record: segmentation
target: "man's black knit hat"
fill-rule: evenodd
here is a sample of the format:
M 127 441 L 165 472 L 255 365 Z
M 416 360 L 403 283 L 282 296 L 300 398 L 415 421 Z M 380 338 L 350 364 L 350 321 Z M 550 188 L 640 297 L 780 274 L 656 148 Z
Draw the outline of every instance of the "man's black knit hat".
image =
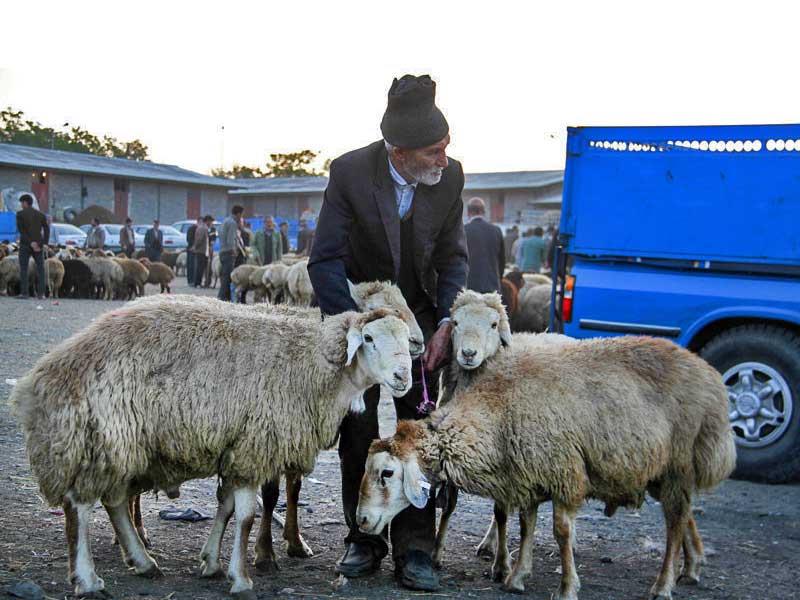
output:
M 397 147 L 411 149 L 426 147 L 443 139 L 449 133 L 449 126 L 444 116 L 434 102 L 436 85 L 429 75 L 416 76 L 405 75 L 399 80 L 395 78 L 388 93 L 388 105 L 381 122 L 381 131 L 385 140 L 390 144 Z

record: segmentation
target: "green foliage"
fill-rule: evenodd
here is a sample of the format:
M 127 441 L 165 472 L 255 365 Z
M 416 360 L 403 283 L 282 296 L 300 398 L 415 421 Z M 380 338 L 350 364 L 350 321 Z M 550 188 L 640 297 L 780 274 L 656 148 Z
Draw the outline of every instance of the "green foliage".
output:
M 5 110 L 0 110 L 0 142 L 92 154 L 101 156 L 123 158 L 143 161 L 148 159 L 148 147 L 138 139 L 126 142 L 122 142 L 111 136 L 105 135 L 101 138 L 78 126 L 71 127 L 68 131 L 60 131 L 25 118 L 23 111 L 15 111 L 10 107 Z
M 251 167 L 235 164 L 231 169 L 217 168 L 212 170 L 212 176 L 227 178 L 250 178 L 318 176 L 326 175 L 329 170 L 330 158 L 324 162 L 322 170 L 318 170 L 311 165 L 318 158 L 318 153 L 311 150 L 306 149 L 297 152 L 287 153 L 272 153 L 264 167 Z

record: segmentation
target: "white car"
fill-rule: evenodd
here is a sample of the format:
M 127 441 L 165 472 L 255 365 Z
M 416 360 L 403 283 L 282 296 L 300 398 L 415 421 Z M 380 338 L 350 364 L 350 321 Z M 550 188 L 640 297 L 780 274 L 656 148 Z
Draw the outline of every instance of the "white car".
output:
M 104 248 L 109 250 L 116 251 L 120 251 L 121 247 L 119 239 L 121 230 L 123 226 L 115 224 L 101 224 L 100 227 L 106 232 Z M 138 234 L 137 230 L 134 226 L 135 248 L 143 247 L 144 243 L 144 236 Z M 92 227 L 91 223 L 80 227 L 80 228 L 87 236 Z
M 186 250 L 187 244 L 185 235 L 173 227 L 168 225 L 161 225 L 159 228 L 163 235 L 163 239 L 164 249 L 177 250 Z M 134 230 L 137 234 L 141 234 L 141 245 L 137 235 L 137 247 L 144 247 L 144 237 L 147 231 L 153 227 L 150 225 L 135 225 Z
M 87 234 L 77 227 L 73 225 L 65 223 L 51 223 L 50 228 L 49 246 L 67 246 L 83 248 Z

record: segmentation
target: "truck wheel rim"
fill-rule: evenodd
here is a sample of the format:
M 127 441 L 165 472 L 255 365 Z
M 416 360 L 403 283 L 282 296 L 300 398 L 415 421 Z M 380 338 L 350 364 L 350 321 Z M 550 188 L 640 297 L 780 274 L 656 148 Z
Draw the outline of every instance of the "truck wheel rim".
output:
M 756 362 L 747 362 L 734 365 L 723 374 L 723 380 L 728 390 L 729 416 L 731 425 L 736 435 L 736 444 L 743 447 L 754 448 L 761 448 L 773 443 L 782 437 L 789 425 L 793 409 L 793 401 L 790 388 L 784 377 L 774 369 L 764 364 Z

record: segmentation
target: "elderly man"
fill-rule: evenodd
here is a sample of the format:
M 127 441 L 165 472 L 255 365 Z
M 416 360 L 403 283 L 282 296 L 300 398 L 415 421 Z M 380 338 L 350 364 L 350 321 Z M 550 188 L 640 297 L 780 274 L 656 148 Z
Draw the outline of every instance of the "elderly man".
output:
M 253 248 L 257 254 L 261 265 L 267 265 L 281 260 L 283 252 L 282 236 L 275 228 L 274 220 L 270 215 L 264 218 L 263 229 L 255 234 L 253 242 Z
M 469 272 L 467 284 L 468 289 L 481 293 L 500 292 L 500 282 L 505 266 L 505 251 L 502 231 L 495 225 L 485 221 L 485 204 L 482 198 L 476 197 L 469 200 L 467 207 L 467 213 L 469 221 L 465 228 L 469 257 Z
M 427 76 L 406 75 L 392 84 L 381 126 L 384 139 L 339 157 L 332 162 L 308 269 L 322 314 L 330 315 L 357 308 L 348 291 L 347 281 L 390 280 L 398 285 L 426 336 L 427 348 L 424 357 L 413 364 L 414 386 L 404 398 L 394 400 L 398 419 L 417 419 L 424 416 L 422 374 L 423 362 L 431 398 L 437 398 L 436 371 L 448 357 L 450 333 L 449 309 L 457 293 L 466 283 L 467 255 L 462 221 L 464 173 L 459 163 L 448 158 L 445 152 L 450 140 L 448 122 L 434 103 L 435 83 Z M 377 569 L 388 548 L 385 537 L 361 533 L 355 519 L 359 487 L 370 442 L 379 436 L 377 413 L 380 390 L 378 385 L 365 393 L 366 412 L 346 417 L 340 429 L 339 452 L 341 460 L 343 506 L 349 531 L 345 541 L 347 548 L 336 570 L 347 577 L 361 577 Z M 424 509 L 410 507 L 396 517 L 389 528 L 398 583 L 412 589 L 435 590 L 439 583 L 430 558 L 434 543 L 435 507 L 431 500 Z

